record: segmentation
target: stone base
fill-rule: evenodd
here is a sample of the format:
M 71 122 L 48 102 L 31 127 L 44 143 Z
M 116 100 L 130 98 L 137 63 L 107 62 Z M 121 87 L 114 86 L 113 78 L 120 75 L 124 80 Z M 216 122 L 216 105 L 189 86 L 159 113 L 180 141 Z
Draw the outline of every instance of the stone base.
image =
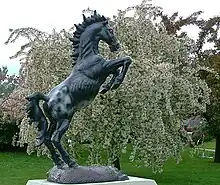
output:
M 157 185 L 155 181 L 150 179 L 146 179 L 142 178 L 134 177 L 129 176 L 129 180 L 121 181 L 106 182 L 98 183 L 86 183 L 86 185 Z M 26 185 L 58 185 L 58 183 L 49 182 L 46 180 L 29 180 Z M 77 185 L 76 183 L 75 185 Z M 81 183 L 80 185 L 82 185 Z
M 129 180 L 128 176 L 121 171 L 120 172 L 117 168 L 110 166 L 81 166 L 77 165 L 74 167 L 70 167 L 66 165 L 65 165 L 60 168 L 56 167 L 55 165 L 52 169 L 51 168 L 47 174 L 48 176 L 47 181 L 56 183 L 65 184 L 79 184 L 92 183 L 107 182 L 116 181 L 120 181 Z

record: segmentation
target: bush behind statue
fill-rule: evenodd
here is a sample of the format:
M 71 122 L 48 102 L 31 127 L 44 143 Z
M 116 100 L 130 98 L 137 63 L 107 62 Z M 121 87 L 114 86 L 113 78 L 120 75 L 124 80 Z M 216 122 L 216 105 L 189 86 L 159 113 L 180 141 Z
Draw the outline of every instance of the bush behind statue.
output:
M 17 125 L 15 120 L 12 119 L 8 116 L 4 117 L 2 113 L 0 113 L 0 149 L 1 151 L 6 150 L 10 150 L 14 148 L 12 145 L 13 139 L 14 137 L 19 131 L 18 125 Z
M 15 120 L 11 113 L 11 112 L 5 115 L 4 113 L 4 109 L 5 110 L 3 105 L 4 103 L 13 91 L 14 90 L 20 85 L 21 79 L 21 78 L 15 75 L 10 75 L 8 74 L 8 70 L 6 66 L 1 66 L 0 69 L 0 150 L 8 150 L 13 148 L 12 143 L 14 135 L 19 132 L 19 129 L 17 124 L 16 123 L 16 118 Z M 9 115 L 10 113 L 10 117 Z

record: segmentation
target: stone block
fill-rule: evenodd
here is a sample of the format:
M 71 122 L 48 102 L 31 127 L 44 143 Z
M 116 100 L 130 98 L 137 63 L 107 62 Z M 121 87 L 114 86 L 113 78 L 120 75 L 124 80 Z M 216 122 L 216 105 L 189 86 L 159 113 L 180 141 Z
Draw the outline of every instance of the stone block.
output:
M 141 178 L 137 177 L 129 176 L 129 180 L 121 181 L 106 182 L 98 183 L 86 183 L 86 185 L 157 185 L 155 181 L 150 179 Z M 43 179 L 38 180 L 29 180 L 26 185 L 58 185 L 60 184 L 56 183 L 49 182 L 45 179 Z M 77 185 L 83 185 L 81 184 L 74 184 Z M 68 185 L 67 183 L 66 185 Z

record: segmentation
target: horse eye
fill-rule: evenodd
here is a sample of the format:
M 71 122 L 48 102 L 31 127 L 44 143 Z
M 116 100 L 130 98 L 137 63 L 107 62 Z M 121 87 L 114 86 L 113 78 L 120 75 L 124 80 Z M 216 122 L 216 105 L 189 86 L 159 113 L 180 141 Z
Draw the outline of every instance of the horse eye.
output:
M 109 29 L 109 32 L 113 34 L 113 29 Z

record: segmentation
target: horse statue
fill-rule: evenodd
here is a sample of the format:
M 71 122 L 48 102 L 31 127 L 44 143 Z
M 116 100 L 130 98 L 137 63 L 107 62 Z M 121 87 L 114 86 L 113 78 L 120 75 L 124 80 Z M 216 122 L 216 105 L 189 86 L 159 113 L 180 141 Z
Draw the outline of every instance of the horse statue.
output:
M 121 84 L 132 61 L 128 56 L 112 60 L 105 60 L 100 54 L 98 48 L 99 41 L 101 40 L 108 44 L 111 52 L 115 52 L 121 47 L 117 40 L 112 27 L 108 23 L 107 18 L 98 14 L 95 10 L 93 15 L 87 18 L 83 13 L 83 20 L 82 24 L 75 25 L 76 29 L 73 34 L 73 38 L 70 38 L 75 52 L 71 55 L 75 64 L 74 65 L 71 73 L 65 80 L 55 87 L 46 95 L 40 92 L 36 92 L 26 98 L 29 102 L 26 108 L 27 113 L 30 123 L 34 123 L 36 128 L 38 128 L 38 133 L 36 146 L 40 146 L 44 143 L 50 152 L 54 163 L 58 168 L 62 168 L 63 164 L 71 168 L 77 167 L 78 164 L 73 160 L 62 146 L 60 141 L 62 137 L 68 129 L 72 118 L 75 112 L 89 105 L 94 99 L 98 93 L 103 93 L 103 94 L 112 89 L 117 89 Z M 105 86 L 104 83 L 109 75 L 113 76 Z M 40 99 L 44 101 L 42 110 L 39 104 Z

